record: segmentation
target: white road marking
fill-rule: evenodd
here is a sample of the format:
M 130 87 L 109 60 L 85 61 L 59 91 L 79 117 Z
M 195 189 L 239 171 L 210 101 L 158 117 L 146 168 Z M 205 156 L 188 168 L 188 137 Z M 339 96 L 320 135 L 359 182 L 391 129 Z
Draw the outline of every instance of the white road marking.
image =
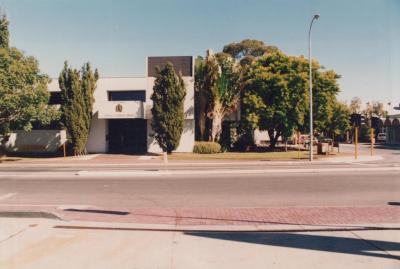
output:
M 153 156 L 149 156 L 143 155 L 145 156 L 140 156 L 139 155 L 138 160 L 150 160 L 157 159 L 157 157 Z
M 70 209 L 75 209 L 82 210 L 91 208 L 94 206 L 88 205 L 61 205 L 57 206 L 57 209 L 63 210 Z
M 350 168 L 316 168 L 294 169 L 242 169 L 220 170 L 171 170 L 149 171 L 139 171 L 135 170 L 127 171 L 85 171 L 85 173 L 78 174 L 80 176 L 112 177 L 119 176 L 154 176 L 177 175 L 206 175 L 213 174 L 217 175 L 228 174 L 278 174 L 301 173 L 347 172 L 400 172 L 400 167 L 352 167 Z
M 3 177 L 7 177 L 8 179 L 17 177 L 22 178 L 35 178 L 39 177 L 42 179 L 48 178 L 50 179 L 71 177 L 71 175 L 75 175 L 75 179 L 91 177 L 103 178 L 116 177 L 127 178 L 125 177 L 143 176 L 154 177 L 174 175 L 225 175 L 229 174 L 234 175 L 259 174 L 284 174 L 307 173 L 326 173 L 357 172 L 363 173 L 384 172 L 400 172 L 400 167 L 373 167 L 360 166 L 356 167 L 345 167 L 339 168 L 335 167 L 329 168 L 317 168 L 271 169 L 244 169 L 198 170 L 128 170 L 120 171 L 112 170 L 80 171 L 71 173 L 59 172 L 34 172 L 24 173 L 24 172 L 9 174 L 0 172 L 0 179 Z
M 4 195 L 0 195 L 0 200 L 4 200 L 16 195 L 18 193 L 8 193 Z
M 152 171 L 142 170 L 131 170 L 129 171 L 80 171 L 76 173 L 76 175 L 81 176 L 103 176 L 107 177 L 112 176 L 130 176 L 134 175 L 147 176 L 156 176 L 167 175 L 172 174 L 168 171 L 164 171 L 166 170 L 160 171 L 156 170 Z

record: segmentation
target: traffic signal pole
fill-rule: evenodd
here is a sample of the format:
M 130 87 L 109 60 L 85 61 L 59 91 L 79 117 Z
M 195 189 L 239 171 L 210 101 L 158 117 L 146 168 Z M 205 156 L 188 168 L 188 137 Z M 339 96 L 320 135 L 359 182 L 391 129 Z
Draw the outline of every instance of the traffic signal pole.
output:
M 355 127 L 355 159 L 359 158 L 358 157 L 358 127 Z
M 370 128 L 370 133 L 371 149 L 371 156 L 373 156 L 374 140 L 374 128 Z

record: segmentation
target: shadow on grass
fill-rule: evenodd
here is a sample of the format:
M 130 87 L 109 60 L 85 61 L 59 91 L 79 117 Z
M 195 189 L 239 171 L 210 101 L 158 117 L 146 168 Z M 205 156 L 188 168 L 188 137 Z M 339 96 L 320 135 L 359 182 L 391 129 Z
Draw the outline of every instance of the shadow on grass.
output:
M 249 232 L 187 232 L 184 234 L 191 236 L 201 237 L 247 243 L 291 248 L 330 252 L 357 255 L 400 260 L 400 256 L 392 255 L 386 251 L 400 251 L 400 243 L 376 240 L 366 240 L 359 238 L 354 238 L 331 236 L 307 234 L 289 233 L 271 233 Z M 380 250 L 380 254 L 376 252 Z

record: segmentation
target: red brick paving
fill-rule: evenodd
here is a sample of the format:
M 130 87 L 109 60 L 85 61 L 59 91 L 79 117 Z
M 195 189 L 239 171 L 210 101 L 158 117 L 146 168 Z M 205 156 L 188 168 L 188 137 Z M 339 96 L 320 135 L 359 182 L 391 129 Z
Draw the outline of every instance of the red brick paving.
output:
M 124 209 L 121 211 L 128 211 L 129 215 L 119 215 L 62 211 L 61 215 L 67 219 L 87 221 L 118 222 L 149 224 L 199 225 L 260 225 L 277 224 L 294 225 L 298 224 L 303 225 L 324 225 L 347 224 L 368 224 L 391 223 L 400 223 L 400 206 L 373 206 L 371 207 L 285 207 L 263 208 L 180 208 L 176 209 L 168 208 L 158 208 Z M 112 210 L 120 211 L 121 209 L 106 208 Z
M 129 213 L 126 215 L 119 215 L 107 213 L 101 213 L 85 212 L 83 208 L 81 212 L 63 210 L 52 207 L 32 207 L 0 206 L 0 211 L 24 211 L 51 212 L 66 220 L 113 222 L 145 224 L 195 225 L 293 225 L 326 225 L 349 224 L 361 224 L 400 223 L 400 206 L 388 206 L 348 207 L 282 207 L 260 208 L 130 208 L 87 208 L 91 210 L 95 209 L 121 212 L 122 210 Z

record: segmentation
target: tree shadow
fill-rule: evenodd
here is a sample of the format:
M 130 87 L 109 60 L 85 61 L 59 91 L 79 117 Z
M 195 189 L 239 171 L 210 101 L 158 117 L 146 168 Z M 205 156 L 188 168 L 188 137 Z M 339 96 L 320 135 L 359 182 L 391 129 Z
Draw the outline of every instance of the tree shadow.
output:
M 356 238 L 341 237 L 309 234 L 289 233 L 254 232 L 253 232 L 185 232 L 186 235 L 239 242 L 282 247 L 320 251 L 366 256 L 400 260 L 400 256 L 392 255 L 386 252 L 389 251 L 400 251 L 400 243 L 387 241 L 371 240 L 367 240 Z M 376 252 L 380 250 L 380 254 Z
M 379 149 L 396 150 L 396 151 L 400 150 L 400 145 L 398 144 L 376 144 L 375 143 L 374 148 Z
M 120 211 L 106 210 L 88 209 L 81 209 L 67 208 L 69 209 L 64 209 L 64 211 L 74 212 L 89 213 L 103 214 L 120 215 L 128 215 L 129 213 L 130 212 Z

